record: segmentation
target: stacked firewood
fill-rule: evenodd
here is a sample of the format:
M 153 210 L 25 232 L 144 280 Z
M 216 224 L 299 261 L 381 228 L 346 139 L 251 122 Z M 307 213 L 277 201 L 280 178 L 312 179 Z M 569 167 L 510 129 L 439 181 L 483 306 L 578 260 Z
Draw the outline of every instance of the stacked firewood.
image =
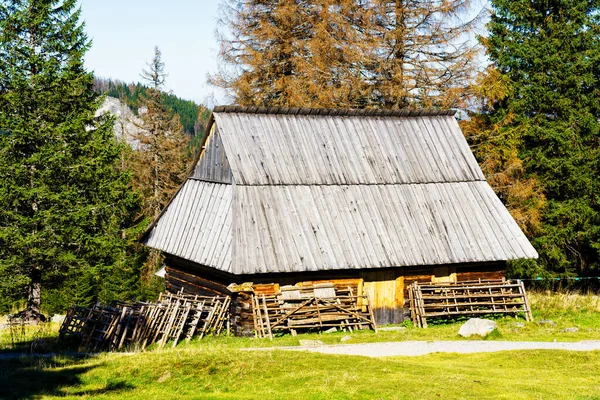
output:
M 420 284 L 415 281 L 408 289 L 411 317 L 414 325 L 420 327 L 427 327 L 427 318 L 442 318 L 451 319 L 462 316 L 501 315 L 524 315 L 527 321 L 532 320 L 532 315 L 522 280 L 516 282 L 500 280 L 479 280 L 453 283 Z
M 273 338 L 274 333 L 281 332 L 288 332 L 295 336 L 298 331 L 325 330 L 347 330 L 371 328 L 376 330 L 376 326 L 368 296 L 364 294 L 358 295 L 350 288 L 336 290 L 333 284 L 316 284 L 311 287 L 285 286 L 281 287 L 279 292 L 271 295 L 263 294 L 253 294 L 253 305 L 255 332 L 256 336 Z
M 201 297 L 180 293 L 176 294 L 166 293 L 160 295 L 158 301 L 154 303 L 135 302 L 118 304 L 112 307 L 98 305 L 88 308 L 74 306 L 69 312 L 60 329 L 60 338 L 65 339 L 72 338 L 78 341 L 80 349 L 89 351 L 127 349 L 142 350 L 155 342 L 161 348 L 170 340 L 174 348 L 181 339 L 188 341 L 194 337 L 202 337 L 208 334 L 220 334 L 224 328 L 229 329 L 228 320 L 230 296 Z

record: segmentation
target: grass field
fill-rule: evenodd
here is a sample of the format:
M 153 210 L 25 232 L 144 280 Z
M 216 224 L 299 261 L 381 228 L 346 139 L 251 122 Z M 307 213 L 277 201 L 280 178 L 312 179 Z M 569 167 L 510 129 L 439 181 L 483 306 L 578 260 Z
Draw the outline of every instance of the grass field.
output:
M 136 354 L 106 354 L 83 360 L 68 358 L 4 360 L 0 365 L 0 398 L 13 399 L 95 398 L 104 399 L 381 399 L 600 399 L 600 352 L 524 351 L 464 355 L 452 354 L 436 354 L 418 357 L 396 357 L 376 359 L 351 356 L 332 356 L 300 352 L 245 352 L 214 344 L 210 345 L 190 345 L 179 348 Z
M 240 348 L 297 345 L 299 339 L 319 339 L 326 343 L 339 343 L 345 332 L 280 337 L 275 340 L 225 337 L 207 338 L 171 349 L 155 350 L 134 354 L 113 353 L 84 358 L 72 355 L 16 358 L 5 352 L 14 349 L 54 349 L 57 325 L 44 325 L 7 336 L 7 329 L 0 334 L 0 369 L 0 398 L 13 399 L 95 398 L 104 399 L 409 399 L 600 399 L 600 352 L 532 351 L 517 351 L 481 354 L 435 354 L 417 357 L 392 357 L 376 359 L 353 356 L 337 356 L 276 350 L 264 352 L 247 352 Z M 600 302 L 593 296 L 530 294 L 535 321 L 526 323 L 521 319 L 508 318 L 498 319 L 499 331 L 487 340 L 524 340 L 561 341 L 600 340 Z M 460 340 L 457 334 L 460 323 L 431 326 L 427 329 L 407 328 L 400 331 L 374 333 L 370 331 L 354 332 L 346 343 L 415 340 Z M 578 327 L 578 332 L 565 332 L 570 327 Z

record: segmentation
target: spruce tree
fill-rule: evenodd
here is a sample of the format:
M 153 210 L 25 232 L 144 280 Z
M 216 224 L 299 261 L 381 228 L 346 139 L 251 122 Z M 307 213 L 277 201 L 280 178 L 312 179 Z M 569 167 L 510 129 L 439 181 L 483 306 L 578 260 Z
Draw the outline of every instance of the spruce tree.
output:
M 0 0 L 0 132 L 0 203 L 0 287 L 3 295 L 15 298 L 27 298 L 27 315 L 34 321 L 40 318 L 41 290 L 60 286 L 71 276 L 82 274 L 93 278 L 99 284 L 110 275 L 114 266 L 124 255 L 126 242 L 123 238 L 136 204 L 136 198 L 129 186 L 130 176 L 117 168 L 122 149 L 113 136 L 111 119 L 94 117 L 102 99 L 93 91 L 93 76 L 84 69 L 83 58 L 90 45 L 84 30 L 76 0 Z
M 500 135 L 510 132 L 526 173 L 525 177 L 538 179 L 547 198 L 547 206 L 541 217 L 541 229 L 532 240 L 540 254 L 540 261 L 526 265 L 531 269 L 516 272 L 535 274 L 543 271 L 564 276 L 596 274 L 600 271 L 600 114 L 600 3 L 596 0 L 564 0 L 560 1 L 540 0 L 492 0 L 493 10 L 489 27 L 490 35 L 484 42 L 492 61 L 511 89 L 507 96 L 493 104 L 490 121 L 501 126 Z

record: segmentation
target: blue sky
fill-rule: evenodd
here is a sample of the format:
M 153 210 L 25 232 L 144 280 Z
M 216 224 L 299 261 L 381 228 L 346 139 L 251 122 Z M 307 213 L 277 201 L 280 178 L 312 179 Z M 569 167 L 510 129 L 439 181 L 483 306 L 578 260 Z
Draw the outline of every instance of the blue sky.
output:
M 86 54 L 86 67 L 98 76 L 114 78 L 128 82 L 136 82 L 141 80 L 139 74 L 153 55 L 153 49 L 156 44 L 161 50 L 167 74 L 166 89 L 171 90 L 177 96 L 206 104 L 214 89 L 206 84 L 206 74 L 217 70 L 217 44 L 214 33 L 217 23 L 219 0 L 79 0 L 88 35 L 93 42 L 91 50 Z

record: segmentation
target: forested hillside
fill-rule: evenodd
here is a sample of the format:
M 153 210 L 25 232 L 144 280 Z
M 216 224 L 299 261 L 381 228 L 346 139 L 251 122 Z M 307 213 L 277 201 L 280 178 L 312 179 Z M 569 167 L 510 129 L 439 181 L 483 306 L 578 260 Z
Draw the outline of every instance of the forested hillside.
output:
M 185 133 L 191 136 L 203 136 L 203 130 L 210 113 L 208 109 L 189 100 L 185 100 L 178 97 L 173 94 L 163 92 L 162 97 L 162 101 L 179 116 Z M 134 114 L 137 115 L 142 102 L 141 98 L 149 87 L 139 83 L 126 83 L 122 81 L 96 77 L 94 81 L 94 88 L 97 93 L 120 99 L 123 103 L 127 104 Z

